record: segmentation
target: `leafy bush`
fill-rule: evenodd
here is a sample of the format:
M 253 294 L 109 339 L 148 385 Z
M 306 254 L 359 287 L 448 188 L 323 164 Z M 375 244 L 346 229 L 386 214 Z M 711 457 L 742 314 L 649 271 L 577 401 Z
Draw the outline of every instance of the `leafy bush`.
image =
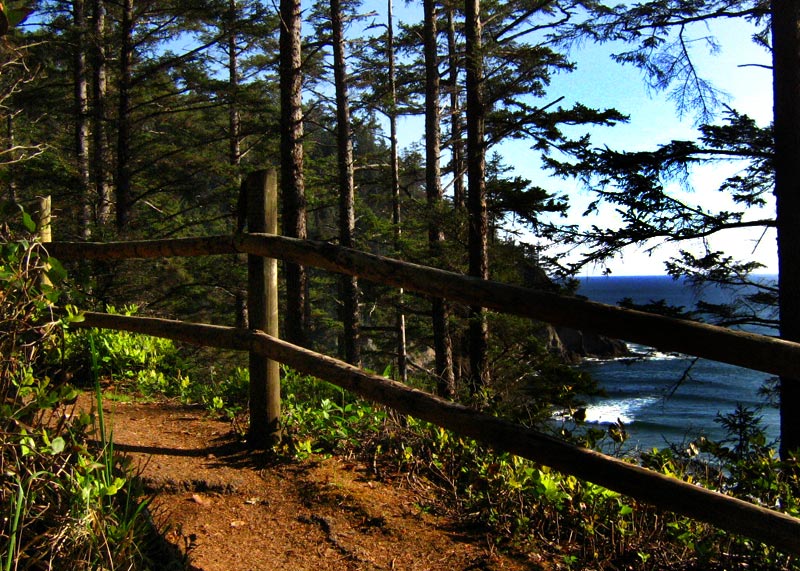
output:
M 88 414 L 71 415 L 66 411 L 77 395 L 69 385 L 52 383 L 50 378 L 39 375 L 48 354 L 59 349 L 62 329 L 81 317 L 70 311 L 61 319 L 56 315 L 53 304 L 60 299 L 65 273 L 57 261 L 48 257 L 44 248 L 30 234 L 35 228 L 29 216 L 14 205 L 0 204 L 0 210 L 13 216 L 0 229 L 0 351 L 4 357 L 0 363 L 0 486 L 0 505 L 5 516 L 0 524 L 0 567 L 5 571 L 13 569 L 71 568 L 78 569 L 119 568 L 141 569 L 149 567 L 142 546 L 151 529 L 136 483 L 124 461 L 114 454 L 110 440 L 102 438 L 104 445 L 99 449 L 90 446 L 86 435 L 96 420 Z
M 794 558 L 756 542 L 728 534 L 706 524 L 657 510 L 603 487 L 553 471 L 548 467 L 505 453 L 499 453 L 430 423 L 399 415 L 367 403 L 333 385 L 285 370 L 283 384 L 287 450 L 302 460 L 314 454 L 360 455 L 380 478 L 402 476 L 405 481 L 426 488 L 437 501 L 431 506 L 491 532 L 495 540 L 551 553 L 568 568 L 655 569 L 723 569 L 740 568 L 780 570 L 797 568 Z M 741 407 L 734 414 L 718 417 L 718 422 L 728 429 L 730 436 L 719 443 L 700 441 L 662 450 L 654 449 L 641 454 L 640 463 L 652 469 L 797 516 L 798 468 L 796 462 L 780 462 L 765 441 L 756 414 Z
M 388 417 L 383 410 L 370 406 L 337 386 L 299 374 L 284 366 L 282 385 L 282 400 L 286 450 L 302 460 L 313 454 L 349 453 L 359 448 L 363 439 L 382 432 Z
M 58 357 L 59 365 L 71 374 L 74 381 L 81 383 L 90 383 L 93 372 L 91 367 L 96 366 L 96 373 L 101 377 L 112 377 L 117 381 L 142 379 L 141 386 L 146 389 L 152 387 L 151 392 L 159 390 L 159 386 L 166 388 L 169 383 L 153 379 L 153 374 L 170 377 L 179 377 L 181 370 L 186 370 L 186 364 L 182 361 L 177 347 L 171 340 L 134 333 L 104 329 L 81 329 L 66 333 L 62 350 Z M 122 308 L 120 313 L 112 306 L 107 307 L 106 311 L 111 314 L 134 315 L 138 310 L 137 306 L 130 305 Z

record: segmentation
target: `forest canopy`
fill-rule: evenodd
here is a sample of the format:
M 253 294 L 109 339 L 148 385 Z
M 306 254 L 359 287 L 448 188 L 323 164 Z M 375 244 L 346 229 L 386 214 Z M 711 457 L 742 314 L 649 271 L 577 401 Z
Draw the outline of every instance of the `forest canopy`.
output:
M 289 236 L 326 241 L 472 275 L 533 287 L 570 290 L 572 277 L 587 267 L 606 268 L 631 248 L 674 244 L 676 254 L 663 268 L 668 274 L 735 288 L 750 283 L 761 262 L 712 247 L 738 228 L 777 231 L 781 281 L 777 289 L 762 284 L 734 307 L 703 308 L 703 317 L 727 324 L 766 319 L 788 339 L 800 339 L 800 305 L 784 293 L 794 290 L 794 207 L 781 207 L 794 193 L 792 137 L 797 105 L 780 94 L 792 92 L 795 32 L 772 28 L 783 3 L 663 0 L 623 5 L 566 1 L 431 1 L 399 7 L 388 3 L 223 0 L 21 1 L 3 3 L 3 72 L 0 76 L 2 196 L 25 205 L 39 195 L 53 195 L 55 240 L 106 240 L 226 234 L 241 230 L 239 188 L 247 173 L 270 167 L 280 168 L 282 232 Z M 513 324 L 478 307 L 463 308 L 285 264 L 285 338 L 382 369 L 388 362 L 403 379 L 411 368 L 428 374 L 440 395 L 510 389 L 495 377 L 560 381 L 544 357 L 547 335 L 540 324 Z M 244 267 L 200 260 L 160 262 L 156 277 L 136 262 L 105 264 L 75 278 L 89 306 L 134 301 L 147 311 L 243 324 Z M 654 98 L 668 99 L 678 113 L 697 119 L 695 140 L 655 140 L 648 148 L 612 148 L 594 143 L 594 133 L 619 128 L 636 109 L 603 107 L 603 94 L 585 88 L 566 93 L 561 79 L 592 65 L 610 77 L 619 69 L 639 69 Z M 774 77 L 775 119 L 763 125 L 728 102 L 698 64 L 726 45 L 711 33 L 721 21 L 746 27 L 755 46 L 781 65 L 758 64 Z M 733 163 L 711 188 L 685 189 L 710 180 L 693 174 Z M 600 66 L 585 55 L 611 46 L 611 57 Z M 517 335 L 491 335 L 516 327 Z M 527 371 L 507 372 L 520 362 Z

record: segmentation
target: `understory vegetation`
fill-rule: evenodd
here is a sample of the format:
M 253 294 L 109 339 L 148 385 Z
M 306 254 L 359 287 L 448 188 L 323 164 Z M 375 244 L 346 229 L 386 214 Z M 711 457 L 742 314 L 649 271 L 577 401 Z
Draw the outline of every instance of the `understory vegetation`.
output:
M 33 238 L 11 240 L 7 225 L 0 253 L 2 371 L 2 421 L 0 498 L 5 516 L 1 525 L 2 571 L 51 567 L 54 559 L 77 569 L 149 569 L 157 535 L 147 512 L 147 502 L 126 459 L 115 452 L 102 415 L 102 398 L 169 399 L 206 406 L 210 414 L 224 414 L 244 438 L 248 374 L 234 359 L 208 361 L 184 351 L 172 341 L 123 332 L 74 328 L 82 318 L 70 305 L 62 267 Z M 500 453 L 431 424 L 364 402 L 336 386 L 283 369 L 284 437 L 276 453 L 287 461 L 300 462 L 326 455 L 354 456 L 369 466 L 376 478 L 404 482 L 420 495 L 420 509 L 446 513 L 466 525 L 485 531 L 501 549 L 546 551 L 567 569 L 795 569 L 795 558 L 758 543 L 673 514 L 661 512 L 615 492 L 506 453 Z M 743 409 L 716 419 L 730 435 L 718 443 L 700 439 L 662 450 L 634 451 L 627 456 L 651 469 L 797 516 L 800 512 L 797 460 L 781 461 L 765 438 L 755 410 Z M 619 430 L 605 433 L 583 427 L 550 424 L 550 428 L 580 444 L 598 448 L 609 444 L 622 454 L 624 442 Z M 95 392 L 97 415 L 72 410 L 78 388 Z M 488 404 L 504 414 L 515 414 L 498 393 Z M 34 226 L 26 214 L 16 212 L 27 232 Z M 524 421 L 542 418 L 526 410 L 515 415 Z M 120 311 L 134 314 L 135 306 Z
M 419 509 L 447 514 L 467 526 L 485 531 L 500 549 L 545 551 L 568 569 L 796 569 L 795 558 L 753 541 L 723 532 L 711 526 L 653 508 L 592 483 L 558 473 L 545 466 L 505 453 L 500 453 L 435 425 L 365 402 L 337 386 L 283 368 L 282 375 L 284 436 L 276 453 L 286 461 L 303 462 L 334 454 L 364 461 L 375 477 L 408 485 L 421 497 Z M 663 449 L 627 450 L 614 428 L 604 432 L 582 426 L 550 425 L 550 429 L 582 445 L 606 449 L 611 448 L 653 470 L 798 516 L 798 463 L 780 461 L 765 437 L 755 410 L 740 408 L 733 413 L 716 418 L 729 435 L 721 441 L 698 439 Z M 178 348 L 173 342 L 122 332 L 80 330 L 66 334 L 67 355 L 77 364 L 93 342 L 98 344 L 101 366 L 119 398 L 169 398 L 205 406 L 210 414 L 224 414 L 245 438 L 248 370 L 232 365 L 225 371 L 195 365 L 192 375 L 186 373 L 192 366 L 180 360 Z
M 369 465 L 377 477 L 403 480 L 435 500 L 422 507 L 447 513 L 470 525 L 486 529 L 498 544 L 508 548 L 543 550 L 559 558 L 566 568 L 641 569 L 794 569 L 795 559 L 753 541 L 731 535 L 701 523 L 655 509 L 597 485 L 559 473 L 537 463 L 491 449 L 439 427 L 366 403 L 333 385 L 285 370 L 284 382 L 287 436 L 284 449 L 300 460 L 316 454 L 354 455 Z M 629 457 L 654 470 L 798 516 L 797 463 L 779 461 L 774 450 L 765 444 L 764 433 L 753 410 L 741 408 L 716 420 L 727 429 L 729 437 L 719 442 L 699 440 L 660 450 L 639 451 Z M 577 443 L 599 446 L 612 436 L 599 437 L 586 429 L 571 430 Z
M 157 538 L 136 475 L 115 449 L 102 415 L 101 399 L 173 399 L 227 418 L 244 439 L 249 378 L 240 356 L 219 357 L 142 335 L 80 328 L 81 309 L 147 315 L 242 327 L 248 320 L 245 255 L 221 264 L 212 256 L 129 259 L 49 259 L 29 210 L 53 216 L 54 241 L 106 242 L 227 236 L 254 231 L 248 184 L 279 164 L 281 231 L 286 237 L 317 241 L 540 291 L 575 294 L 579 272 L 596 264 L 605 269 L 633 247 L 677 246 L 664 271 L 693 285 L 716 284 L 736 291 L 732 305 L 699 302 L 690 313 L 654 301 L 640 309 L 733 326 L 780 327 L 785 339 L 800 342 L 800 234 L 794 218 L 800 149 L 796 108 L 799 13 L 791 2 L 653 0 L 640 3 L 484 1 L 408 3 L 404 18 L 362 2 L 85 0 L 0 1 L 0 394 L 0 571 L 53 567 L 83 569 L 150 569 Z M 786 421 L 800 406 L 800 386 L 792 377 L 780 379 L 781 456 L 766 439 L 755 410 L 743 408 L 716 420 L 729 434 L 719 443 L 696 438 L 663 450 L 628 450 L 622 423 L 602 432 L 573 418 L 570 425 L 554 423 L 552 409 L 577 410 L 597 384 L 570 364 L 577 356 L 549 326 L 384 285 L 348 279 L 288 262 L 281 271 L 282 339 L 363 367 L 386 372 L 417 387 L 587 446 L 613 452 L 653 470 L 797 516 L 800 423 Z M 442 511 L 486 533 L 501 548 L 546 551 L 565 569 L 793 569 L 795 557 L 694 521 L 659 511 L 595 485 L 475 443 L 432 425 L 366 403 L 332 385 L 283 370 L 284 438 L 276 453 L 290 463 L 333 454 L 360 458 L 379 478 L 403 480 L 427 498 L 419 509 Z M 614 44 L 622 51 L 606 60 L 639 68 L 652 90 L 674 100 L 679 115 L 696 113 L 697 131 L 683 140 L 662 140 L 668 129 L 645 141 L 625 140 L 613 149 L 603 135 L 643 107 L 633 98 L 617 110 L 599 87 L 582 94 L 556 80 L 577 68 L 615 72 L 574 50 L 585 43 L 590 51 Z M 699 74 L 696 56 L 747 36 L 768 53 L 735 69 L 769 69 L 775 114 L 757 120 L 717 98 L 718 89 Z M 750 278 L 764 265 L 759 253 L 730 230 L 777 231 L 779 287 Z M 95 414 L 74 411 L 78 391 L 93 391 Z M 730 42 L 711 24 L 726 19 L 742 26 Z M 524 155 L 509 151 L 508 142 L 520 142 Z
M 8 240 L 8 225 L 0 229 L 0 351 L 3 357 L 0 366 L 0 501 L 3 517 L 0 526 L 0 569 L 7 571 L 21 569 L 149 569 L 158 537 L 147 511 L 148 503 L 129 464 L 114 451 L 113 435 L 107 432 L 102 413 L 102 397 L 97 376 L 99 352 L 88 347 L 86 368 L 88 388 L 96 387 L 96 413 L 74 410 L 78 391 L 52 368 L 63 350 L 67 325 L 81 318 L 67 306 L 57 311 L 55 304 L 64 300 L 60 283 L 66 276 L 58 261 L 48 258 L 42 245 L 31 239 Z M 32 220 L 22 212 L 4 212 L 21 221 L 29 232 L 34 229 Z
M 79 328 L 80 314 L 69 302 L 78 294 L 65 283 L 66 272 L 33 236 L 35 222 L 17 206 L 8 205 L 0 250 L 0 341 L 3 357 L 1 372 L 0 495 L 4 515 L 0 536 L 1 570 L 51 568 L 55 559 L 63 569 L 150 569 L 158 536 L 147 511 L 148 503 L 127 460 L 116 452 L 102 415 L 102 398 L 171 399 L 204 406 L 212 414 L 223 414 L 244 439 L 249 376 L 236 359 L 206 359 L 167 340 L 132 333 Z M 365 463 L 377 478 L 408 484 L 421 498 L 419 508 L 444 513 L 487 534 L 500 549 L 545 551 L 567 569 L 796 569 L 795 558 L 758 543 L 670 513 L 662 512 L 612 491 L 524 459 L 496 451 L 434 425 L 364 402 L 338 387 L 283 368 L 283 440 L 275 452 L 286 461 L 301 462 L 328 454 L 354 457 Z M 795 457 L 781 462 L 765 437 L 755 410 L 741 408 L 717 419 L 729 435 L 719 443 L 700 439 L 660 450 L 630 451 L 628 458 L 656 471 L 796 516 L 800 515 L 798 467 Z M 536 406 L 508 406 L 521 395 L 497 391 L 483 404 L 497 413 L 548 428 L 580 445 L 624 451 L 624 426 L 602 432 L 579 425 L 567 426 L 545 421 Z M 95 392 L 95 413 L 73 411 L 78 389 Z M 136 313 L 132 305 L 108 312 Z M 549 395 L 548 402 L 565 397 Z

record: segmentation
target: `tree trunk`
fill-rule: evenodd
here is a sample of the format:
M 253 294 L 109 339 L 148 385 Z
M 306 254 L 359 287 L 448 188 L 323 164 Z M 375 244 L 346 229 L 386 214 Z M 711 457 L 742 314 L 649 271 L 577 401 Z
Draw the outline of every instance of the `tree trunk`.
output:
M 397 98 L 393 22 L 393 0 L 388 0 L 387 45 L 390 79 L 391 99 L 389 115 L 390 131 L 392 198 L 392 220 L 394 232 L 394 248 L 396 257 L 400 257 L 402 231 L 401 220 L 400 185 L 397 122 Z M 401 382 L 406 383 L 408 379 L 408 367 L 405 316 L 403 309 L 404 299 L 404 288 L 400 287 L 397 291 L 397 303 L 395 316 L 397 337 L 397 377 Z
M 74 59 L 75 132 L 75 150 L 76 164 L 79 182 L 79 213 L 80 234 L 85 241 L 91 237 L 91 224 L 92 214 L 90 186 L 89 155 L 89 113 L 86 47 L 87 43 L 87 26 L 84 0 L 73 0 L 73 20 L 76 37 Z
M 96 223 L 100 226 L 104 226 L 110 220 L 112 200 L 109 173 L 111 161 L 106 135 L 107 67 L 105 45 L 105 7 L 104 0 L 92 0 L 92 10 L 94 22 L 92 58 L 93 62 L 93 74 L 92 141 L 93 150 L 92 165 L 92 173 L 96 196 Z
M 450 92 L 450 115 L 452 164 L 454 203 L 456 209 L 464 209 L 466 205 L 464 187 L 463 140 L 462 142 L 463 129 L 459 96 L 458 73 L 458 51 L 456 41 L 454 10 L 451 6 L 447 11 L 448 26 L 447 30 L 448 44 L 448 60 Z
M 437 20 L 435 0 L 424 0 L 424 45 L 426 76 L 425 91 L 426 186 L 426 195 L 429 219 L 428 224 L 429 250 L 430 258 L 435 261 L 433 265 L 440 265 L 442 244 L 444 236 L 439 220 L 443 195 L 441 183 L 440 158 L 441 144 L 440 121 L 441 117 L 439 104 L 440 88 L 437 47 Z M 455 396 L 455 390 L 452 361 L 452 347 L 448 330 L 448 308 L 443 298 L 434 298 L 432 302 L 432 312 L 437 391 L 440 396 L 451 398 Z
M 339 198 L 339 233 L 341 246 L 353 248 L 355 231 L 353 145 L 352 145 L 345 49 L 345 44 L 343 35 L 342 8 L 339 0 L 331 0 L 330 5 L 333 41 L 334 75 L 336 98 Z M 349 364 L 360 365 L 359 334 L 359 302 L 357 278 L 353 276 L 340 276 L 342 321 L 344 329 L 344 358 Z
M 228 105 L 229 119 L 229 163 L 237 172 L 238 179 L 238 168 L 241 159 L 240 140 L 240 114 L 238 104 L 238 91 L 239 83 L 237 38 L 235 30 L 237 22 L 236 0 L 229 0 L 229 32 L 227 40 L 228 45 L 229 97 Z
M 467 122 L 467 159 L 469 235 L 468 239 L 469 257 L 469 275 L 488 280 L 488 224 L 485 176 L 485 113 L 483 90 L 483 71 L 482 34 L 480 18 L 480 0 L 465 0 L 465 7 Z M 485 309 L 473 305 L 470 309 L 469 326 L 470 375 L 471 390 L 474 395 L 489 384 L 488 358 L 488 326 Z
M 118 230 L 126 229 L 130 221 L 130 213 L 132 205 L 131 158 L 130 142 L 131 134 L 131 97 L 133 42 L 133 0 L 123 0 L 121 26 L 121 39 L 119 60 L 117 136 L 116 200 L 116 222 Z
M 453 179 L 453 203 L 459 225 L 459 233 L 463 213 L 466 209 L 466 197 L 464 185 L 464 148 L 463 135 L 464 131 L 461 104 L 460 99 L 461 95 L 459 83 L 459 63 L 460 53 L 458 48 L 455 21 L 455 9 L 453 5 L 449 5 L 447 9 L 448 75 L 450 106 L 450 133 L 451 163 L 450 168 Z M 466 336 L 462 328 L 457 328 L 451 335 L 451 343 L 453 355 L 453 363 L 454 381 L 456 386 L 462 386 L 468 371 L 467 365 L 469 350 Z M 465 307 L 457 305 L 452 310 L 465 323 L 468 317 L 468 311 Z
M 238 101 L 239 81 L 238 49 L 236 32 L 237 18 L 237 11 L 236 0 L 229 0 L 228 11 L 228 21 L 229 31 L 227 39 L 228 59 L 228 112 L 229 130 L 228 134 L 229 152 L 228 164 L 232 167 L 234 188 L 240 188 L 241 182 L 240 164 L 241 162 L 240 113 Z M 246 300 L 247 296 L 247 290 L 237 285 L 234 296 L 234 314 L 237 327 L 244 328 L 248 327 L 249 318 Z M 234 226 L 238 232 L 242 229 L 237 221 L 246 219 L 246 212 L 236 212 L 234 218 Z M 242 203 L 238 207 L 243 208 Z
M 780 332 L 783 339 L 800 342 L 800 258 L 800 171 L 800 90 L 800 5 L 793 0 L 772 0 L 773 77 L 775 152 L 775 190 L 777 214 L 777 231 L 779 266 L 780 316 Z M 781 455 L 784 459 L 800 448 L 800 422 L 796 413 L 800 405 L 800 382 L 795 378 L 780 378 Z
M 303 135 L 301 33 L 301 0 L 280 0 L 281 25 L 280 32 L 280 90 L 281 112 L 280 122 L 281 132 L 281 177 L 283 234 L 290 237 L 305 239 L 307 234 L 306 223 L 306 205 L 303 169 L 304 158 L 302 141 Z M 307 345 L 306 293 L 307 289 L 307 275 L 305 269 L 297 264 L 287 263 L 285 267 L 287 304 L 285 324 L 287 340 L 301 346 Z

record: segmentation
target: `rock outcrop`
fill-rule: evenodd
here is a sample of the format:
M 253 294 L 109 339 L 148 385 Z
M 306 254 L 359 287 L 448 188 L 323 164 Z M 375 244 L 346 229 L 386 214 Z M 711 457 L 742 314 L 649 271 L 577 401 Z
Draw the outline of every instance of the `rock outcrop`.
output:
M 586 358 L 604 358 L 608 359 L 633 355 L 625 342 L 594 333 L 561 326 L 546 325 L 543 330 L 543 336 L 549 350 L 559 355 L 568 362 L 577 363 Z M 521 268 L 524 286 L 542 291 L 557 293 L 564 293 L 559 287 L 546 273 L 541 267 L 534 263 Z
M 576 362 L 588 357 L 593 358 L 615 358 L 633 355 L 625 342 L 590 332 L 582 331 L 567 327 L 557 326 L 547 326 L 547 344 L 550 350 L 559 354 L 567 361 Z

